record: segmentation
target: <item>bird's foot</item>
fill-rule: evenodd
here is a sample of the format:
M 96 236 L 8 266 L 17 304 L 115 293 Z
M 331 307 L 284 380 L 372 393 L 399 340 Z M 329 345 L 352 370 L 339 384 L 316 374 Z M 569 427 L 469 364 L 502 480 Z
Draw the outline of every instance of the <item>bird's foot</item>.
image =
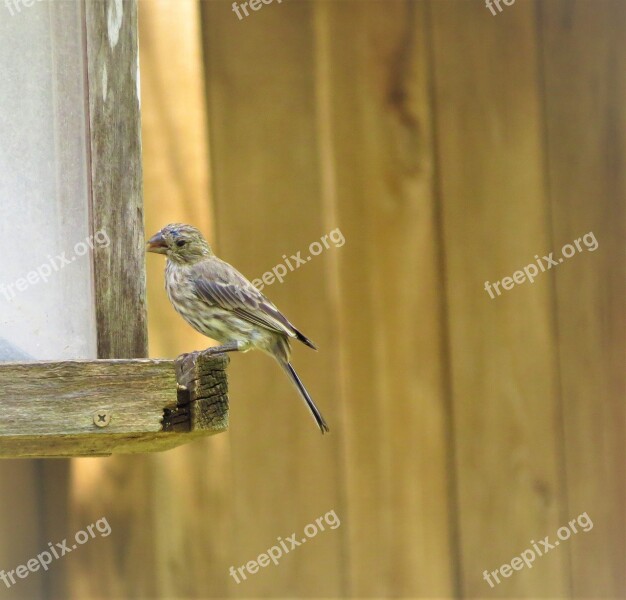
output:
M 217 354 L 231 352 L 235 352 L 240 350 L 240 342 L 228 342 L 226 344 L 214 347 L 210 347 L 203 351 L 202 352 L 206 354 Z

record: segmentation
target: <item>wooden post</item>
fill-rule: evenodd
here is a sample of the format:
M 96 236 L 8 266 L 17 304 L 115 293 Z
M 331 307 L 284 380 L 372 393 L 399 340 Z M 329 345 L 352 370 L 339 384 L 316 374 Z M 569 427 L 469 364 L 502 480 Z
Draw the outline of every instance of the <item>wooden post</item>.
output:
M 145 243 L 143 225 L 141 130 L 139 87 L 139 64 L 137 38 L 137 0 L 125 2 L 105 2 L 89 0 L 85 5 L 86 42 L 88 79 L 92 221 L 93 232 L 104 231 L 113 241 L 109 246 L 93 252 L 98 346 L 98 359 L 147 357 L 147 337 L 145 295 Z

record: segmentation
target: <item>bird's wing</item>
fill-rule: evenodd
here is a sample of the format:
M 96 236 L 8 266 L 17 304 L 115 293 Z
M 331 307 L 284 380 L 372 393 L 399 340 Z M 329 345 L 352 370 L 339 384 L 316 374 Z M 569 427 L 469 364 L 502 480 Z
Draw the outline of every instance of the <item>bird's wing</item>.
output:
M 196 295 L 211 306 L 216 306 L 228 311 L 251 323 L 290 337 L 297 337 L 295 329 L 282 313 L 255 287 L 241 274 L 231 266 L 217 258 L 213 258 L 209 261 L 204 261 L 195 265 L 190 274 Z

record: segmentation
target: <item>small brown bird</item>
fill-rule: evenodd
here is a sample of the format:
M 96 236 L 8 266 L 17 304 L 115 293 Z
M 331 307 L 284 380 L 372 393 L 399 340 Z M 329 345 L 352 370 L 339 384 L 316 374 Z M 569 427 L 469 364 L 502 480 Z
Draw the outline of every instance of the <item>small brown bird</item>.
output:
M 257 348 L 274 357 L 289 376 L 309 408 L 322 433 L 329 432 L 328 426 L 290 362 L 290 339 L 296 339 L 313 349 L 317 349 L 314 344 L 291 324 L 286 317 L 235 268 L 215 256 L 206 240 L 196 228 L 185 224 L 169 224 L 148 241 L 148 251 L 166 255 L 168 259 L 165 272 L 165 285 L 168 296 L 174 308 L 194 329 L 222 344 L 219 351 L 239 351 L 244 352 Z

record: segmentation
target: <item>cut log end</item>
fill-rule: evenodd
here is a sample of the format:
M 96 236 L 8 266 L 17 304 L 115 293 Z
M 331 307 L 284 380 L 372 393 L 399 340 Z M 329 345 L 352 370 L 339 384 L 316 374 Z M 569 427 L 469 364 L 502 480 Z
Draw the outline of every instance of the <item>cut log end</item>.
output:
M 229 362 L 228 354 L 217 353 L 210 347 L 209 349 L 181 355 L 175 361 L 178 401 L 175 409 L 164 409 L 163 430 L 184 432 L 221 431 L 228 428 L 228 405 L 226 368 Z

